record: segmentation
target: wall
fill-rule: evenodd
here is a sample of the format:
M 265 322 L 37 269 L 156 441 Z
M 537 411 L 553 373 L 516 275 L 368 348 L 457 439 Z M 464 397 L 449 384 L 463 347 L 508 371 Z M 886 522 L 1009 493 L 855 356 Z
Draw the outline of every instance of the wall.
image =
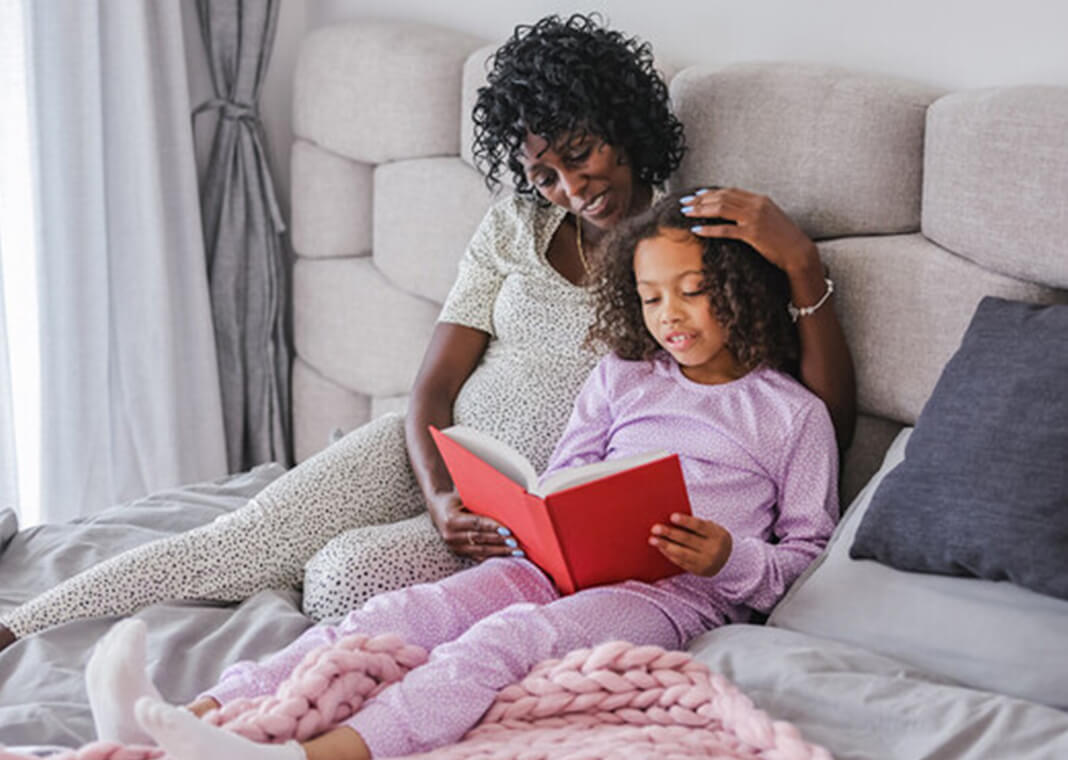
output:
M 429 0 L 282 0 L 276 48 L 263 95 L 263 114 L 283 201 L 288 201 L 288 146 L 291 139 L 290 112 L 291 79 L 299 41 L 307 31 L 324 24 L 363 18 L 409 20 L 440 24 L 495 40 L 505 38 L 517 23 L 534 21 L 547 13 L 598 10 L 606 16 L 611 25 L 651 42 L 658 57 L 680 66 L 698 63 L 716 65 L 751 60 L 792 60 L 825 62 L 904 77 L 952 89 L 1021 84 L 1068 84 L 1068 3 L 1058 0 L 900 0 L 894 3 L 863 0 L 756 0 L 744 4 L 722 0 L 603 0 L 576 5 L 540 0 L 456 0 L 451 3 Z

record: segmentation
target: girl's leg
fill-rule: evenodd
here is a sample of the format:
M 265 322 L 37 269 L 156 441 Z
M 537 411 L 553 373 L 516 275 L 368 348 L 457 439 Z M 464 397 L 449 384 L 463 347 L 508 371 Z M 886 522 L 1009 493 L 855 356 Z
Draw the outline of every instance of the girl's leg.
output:
M 562 656 L 576 648 L 589 647 L 612 640 L 626 640 L 637 644 L 679 648 L 705 627 L 698 615 L 657 589 L 640 583 L 584 591 L 546 605 L 516 604 L 479 622 L 460 638 L 435 648 L 428 663 L 410 672 L 402 681 L 385 690 L 345 724 L 359 732 L 374 756 L 390 757 L 427 751 L 458 740 L 486 712 L 500 689 L 523 678 L 539 661 Z
M 355 633 L 374 635 L 394 632 L 407 642 L 430 650 L 442 643 L 456 639 L 477 622 L 512 605 L 522 602 L 544 605 L 557 598 L 557 593 L 548 579 L 533 565 L 525 560 L 507 559 L 492 559 L 434 583 L 421 584 L 374 597 L 360 609 L 353 611 L 337 625 L 318 625 L 310 629 L 288 647 L 258 663 L 243 662 L 229 668 L 216 686 L 200 696 L 212 698 L 222 704 L 239 697 L 250 697 L 273 693 L 310 650 Z
M 96 616 L 129 614 L 145 606 L 170 599 L 206 599 L 237 602 L 270 587 L 300 587 L 305 562 L 339 532 L 353 527 L 402 520 L 420 513 L 425 505 L 408 463 L 402 416 L 388 415 L 365 425 L 278 479 L 242 508 L 194 531 L 142 545 L 97 565 L 3 615 L 0 622 L 19 637 L 74 619 Z

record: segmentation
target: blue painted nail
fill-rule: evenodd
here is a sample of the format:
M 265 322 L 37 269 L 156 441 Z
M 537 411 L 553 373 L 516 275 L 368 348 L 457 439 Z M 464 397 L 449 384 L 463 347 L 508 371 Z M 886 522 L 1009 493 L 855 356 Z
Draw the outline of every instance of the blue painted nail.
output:
M 679 202 L 683 204 L 687 204 L 691 203 L 696 199 L 696 195 L 689 195 L 680 199 Z
M 525 552 L 519 549 L 516 549 L 511 552 L 511 556 L 519 558 L 525 557 Z
M 689 213 L 693 211 L 693 206 L 685 206 L 681 208 L 682 213 L 685 213 L 683 214 Z
M 690 228 L 691 232 L 697 233 L 701 231 L 702 230 L 702 226 L 700 225 L 696 225 Z
M 697 191 L 696 190 L 696 195 L 700 196 L 710 192 L 710 190 L 706 188 L 704 188 Z
M 517 541 L 513 538 L 508 538 L 505 542 L 506 545 L 511 548 L 516 548 L 518 545 Z
M 497 528 L 497 532 L 502 536 L 511 536 L 511 531 L 507 528 L 502 526 Z

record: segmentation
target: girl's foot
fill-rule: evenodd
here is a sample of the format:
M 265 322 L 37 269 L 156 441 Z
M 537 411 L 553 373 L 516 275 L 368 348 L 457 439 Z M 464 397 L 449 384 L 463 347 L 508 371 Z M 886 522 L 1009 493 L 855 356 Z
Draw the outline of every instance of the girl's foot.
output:
M 116 624 L 97 644 L 86 668 L 86 682 L 89 701 L 99 740 L 114 741 L 126 744 L 152 744 L 151 737 L 141 729 L 134 714 L 134 705 L 141 697 L 150 697 L 159 701 L 162 697 L 149 678 L 146 669 L 146 626 L 141 620 L 127 619 Z
M 276 745 L 256 743 L 229 731 L 211 725 L 199 719 L 186 710 L 168 705 L 158 700 L 143 697 L 135 704 L 135 712 L 138 723 L 168 755 L 176 760 L 306 760 L 304 751 L 296 741 Z

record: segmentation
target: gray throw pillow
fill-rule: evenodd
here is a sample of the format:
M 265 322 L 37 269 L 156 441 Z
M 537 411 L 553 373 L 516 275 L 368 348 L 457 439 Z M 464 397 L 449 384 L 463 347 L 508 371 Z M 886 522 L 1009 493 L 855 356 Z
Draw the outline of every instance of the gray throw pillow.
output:
M 908 441 L 904 461 L 884 478 L 857 532 L 849 554 L 855 559 L 870 558 L 901 570 L 1005 580 L 1042 593 L 1068 600 L 1068 305 L 1040 306 L 986 296 L 980 304 L 955 355 L 949 360 Z

